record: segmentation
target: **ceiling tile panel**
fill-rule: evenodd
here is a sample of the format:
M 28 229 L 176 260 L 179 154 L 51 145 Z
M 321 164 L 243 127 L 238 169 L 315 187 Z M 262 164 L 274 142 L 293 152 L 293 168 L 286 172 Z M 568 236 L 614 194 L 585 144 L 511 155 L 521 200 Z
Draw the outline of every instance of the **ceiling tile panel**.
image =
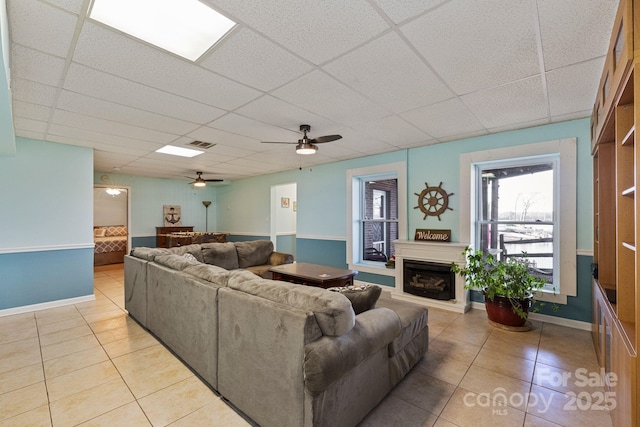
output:
M 389 18 L 393 20 L 393 22 L 397 24 L 416 16 L 449 1 L 450 0 L 374 0 Z
M 117 122 L 175 134 L 185 134 L 199 127 L 200 125 L 164 116 L 98 99 L 65 90 L 61 92 L 57 105 L 57 108 L 68 111 L 87 115 Z
M 221 144 L 217 144 L 212 147 L 205 150 L 205 155 L 209 158 L 215 158 L 220 160 L 218 161 L 226 161 L 230 160 L 234 158 L 241 158 L 253 154 L 257 152 L 256 150 L 249 150 L 238 147 L 231 145 Z M 202 140 L 196 137 L 195 139 Z
M 485 128 L 493 128 L 525 121 L 529 119 L 540 119 L 548 116 L 548 105 L 543 90 L 542 78 L 537 76 L 497 87 L 461 96 L 463 102 L 480 121 Z
M 462 102 L 457 98 L 437 104 L 421 108 L 401 114 L 404 119 L 421 129 L 429 135 L 438 139 L 448 139 L 457 136 L 466 135 L 478 132 L 482 132 L 484 129 L 482 125 L 478 120 Z
M 64 69 L 65 63 L 64 59 L 27 48 L 14 44 L 11 50 L 11 68 L 12 72 L 24 79 L 41 83 L 51 86 L 58 86 L 61 81 Z
M 245 2 L 234 0 L 206 0 L 222 12 L 226 11 L 233 16 L 241 17 L 242 21 L 288 49 L 316 64 L 320 64 L 355 47 L 389 28 L 382 18 L 366 0 L 322 0 L 280 0 L 276 2 Z
M 553 116 L 558 116 L 578 111 L 586 111 L 592 109 L 597 91 L 599 80 L 604 63 L 604 58 L 597 58 L 597 59 L 547 72 L 546 76 L 549 94 L 549 99 L 551 114 Z
M 270 125 L 232 113 L 230 113 L 214 121 L 210 126 L 228 132 L 236 132 L 244 136 L 260 141 L 295 141 L 301 137 L 300 133 Z
M 497 0 L 484 2 L 463 0 L 454 0 L 403 26 L 401 30 L 456 93 L 460 95 L 531 76 L 540 73 L 532 8 L 530 1 Z
M 182 120 L 204 124 L 224 114 L 223 110 L 149 87 L 76 64 L 71 64 L 64 85 L 65 89 L 112 102 L 140 109 L 160 115 L 166 115 Z
M 44 121 L 47 122 L 52 111 L 50 107 L 28 103 L 20 101 L 13 101 L 13 111 L 14 117 L 19 117 L 30 118 L 34 120 Z
M 545 119 L 529 120 L 525 122 L 517 123 L 513 123 L 506 125 L 494 128 L 490 128 L 487 130 L 491 133 L 503 132 L 508 131 L 527 128 L 530 127 L 548 124 L 550 123 L 550 119 L 544 118 Z
M 40 132 L 35 132 L 27 130 L 23 130 L 19 129 L 16 128 L 16 136 L 19 137 L 34 139 L 39 140 L 45 140 L 45 138 L 44 133 Z
M 47 126 L 47 122 L 18 117 L 14 118 L 14 127 L 23 131 L 29 131 L 39 133 L 45 133 Z
M 160 144 L 123 137 L 102 133 L 87 129 L 83 129 L 75 127 L 59 124 L 51 124 L 48 131 L 48 135 L 65 136 L 81 141 L 93 142 L 111 145 L 115 147 L 120 146 L 135 149 L 137 154 L 144 155 L 159 148 L 163 145 Z
M 23 101 L 28 103 L 51 107 L 55 102 L 57 91 L 55 87 L 50 86 L 35 82 L 15 77 L 11 79 L 11 89 L 13 100 Z
M 312 66 L 296 56 L 270 41 L 245 27 L 226 37 L 221 44 L 201 62 L 202 66 L 229 78 L 264 91 L 269 91 L 294 79 L 311 70 Z
M 102 142 L 86 139 L 79 135 L 78 139 L 74 136 L 77 135 L 71 130 L 58 127 L 56 130 L 59 134 L 48 134 L 46 140 L 66 144 L 88 147 L 95 149 L 128 156 L 132 156 L 136 158 L 145 155 L 149 151 L 126 145 L 114 145 L 108 142 Z
M 176 139 L 176 135 L 161 132 L 102 119 L 57 109 L 52 118 L 52 123 L 83 129 L 106 134 L 118 135 L 124 137 L 140 140 L 153 142 L 159 144 L 166 144 Z
M 355 124 L 381 118 L 390 115 L 390 111 L 377 105 L 324 73 L 320 71 L 314 71 L 289 84 L 272 92 L 274 96 L 299 107 L 342 124 Z
M 413 144 L 431 140 L 432 138 L 419 129 L 403 120 L 397 116 L 391 116 L 378 120 L 354 126 L 355 129 L 365 134 L 379 139 L 389 144 L 404 148 L 407 144 Z
M 300 124 L 307 124 L 311 125 L 311 135 L 314 135 L 318 131 L 325 133 L 328 132 L 333 133 L 335 129 L 342 127 L 342 125 L 280 100 L 268 95 L 266 95 L 236 110 L 236 113 L 253 119 L 298 132 Z
M 192 139 L 196 139 L 208 142 L 232 147 L 252 151 L 260 150 L 259 140 L 245 136 L 232 133 L 206 126 L 196 130 L 189 135 Z
M 452 97 L 453 94 L 396 33 L 390 33 L 369 43 L 324 66 L 325 70 L 349 86 L 396 113 L 439 102 Z M 397 66 L 403 64 L 401 68 Z M 366 73 L 361 72 L 366 69 Z
M 168 92 L 224 109 L 234 109 L 259 96 L 260 92 L 211 72 L 190 61 L 166 53 L 159 49 L 101 26 L 88 21 L 84 25 L 78 41 L 73 60 L 78 63 Z
M 50 4 L 59 7 L 75 14 L 79 14 L 85 11 L 84 2 L 86 1 L 82 0 L 44 0 Z
M 7 5 L 7 12 L 11 21 L 9 28 L 12 42 L 61 57 L 66 57 L 72 42 L 76 24 L 77 16 L 36 0 L 8 0 Z
M 550 70 L 591 59 L 591 58 L 606 55 L 613 24 L 619 0 L 537 0 L 541 36 L 545 66 L 545 70 Z
M 349 128 L 342 128 L 339 133 L 343 136 L 343 139 L 331 143 L 323 144 L 323 146 L 331 144 L 339 144 L 356 151 L 365 152 L 371 154 L 397 150 L 397 147 L 391 145 L 379 139 L 368 136 L 357 130 Z

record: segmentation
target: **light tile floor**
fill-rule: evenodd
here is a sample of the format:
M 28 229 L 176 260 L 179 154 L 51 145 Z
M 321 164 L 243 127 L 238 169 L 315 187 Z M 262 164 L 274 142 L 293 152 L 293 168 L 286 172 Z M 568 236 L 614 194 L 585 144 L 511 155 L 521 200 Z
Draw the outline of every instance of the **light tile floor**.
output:
M 124 308 L 122 264 L 95 268 L 95 301 L 0 318 L 0 426 L 219 426 L 230 427 L 251 425 L 213 392 L 152 336 L 126 315 Z M 488 326 L 485 313 L 477 310 L 461 315 L 430 308 L 430 349 L 414 369 L 362 422 L 361 426 L 426 426 L 430 427 L 473 426 L 608 426 L 612 423 L 607 412 L 593 409 L 604 390 L 600 387 L 584 387 L 580 380 L 580 367 L 588 373 L 599 372 L 589 332 L 536 322 L 533 330 L 526 333 L 508 332 Z

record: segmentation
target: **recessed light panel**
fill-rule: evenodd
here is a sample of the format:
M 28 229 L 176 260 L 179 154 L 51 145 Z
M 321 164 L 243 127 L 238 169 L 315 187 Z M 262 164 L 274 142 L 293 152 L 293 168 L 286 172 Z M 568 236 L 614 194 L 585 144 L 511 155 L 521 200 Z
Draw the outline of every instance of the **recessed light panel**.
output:
M 197 59 L 235 26 L 234 22 L 197 0 L 94 0 L 89 16 L 93 19 L 159 47 L 193 61 Z
M 159 153 L 167 154 L 185 157 L 193 157 L 204 153 L 204 151 L 191 149 L 180 147 L 169 145 L 167 145 L 155 151 Z

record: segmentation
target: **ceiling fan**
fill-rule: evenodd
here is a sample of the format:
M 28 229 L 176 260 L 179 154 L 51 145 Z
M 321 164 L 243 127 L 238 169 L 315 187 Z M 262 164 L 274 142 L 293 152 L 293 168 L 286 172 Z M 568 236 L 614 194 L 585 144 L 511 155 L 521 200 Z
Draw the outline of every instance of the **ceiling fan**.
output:
M 187 177 L 185 178 L 193 179 L 194 181 L 188 184 L 192 184 L 196 187 L 205 187 L 207 182 L 221 182 L 225 180 L 221 179 L 204 179 L 200 176 L 204 173 L 197 170 L 196 175 L 197 173 L 197 178 Z
M 318 149 L 316 144 L 330 142 L 341 139 L 343 137 L 340 135 L 328 135 L 315 138 L 311 139 L 307 137 L 307 133 L 310 132 L 311 127 L 307 124 L 300 125 L 300 130 L 304 134 L 302 139 L 300 139 L 296 142 L 280 142 L 262 141 L 262 143 L 294 144 L 296 144 L 296 152 L 303 155 L 314 154 Z

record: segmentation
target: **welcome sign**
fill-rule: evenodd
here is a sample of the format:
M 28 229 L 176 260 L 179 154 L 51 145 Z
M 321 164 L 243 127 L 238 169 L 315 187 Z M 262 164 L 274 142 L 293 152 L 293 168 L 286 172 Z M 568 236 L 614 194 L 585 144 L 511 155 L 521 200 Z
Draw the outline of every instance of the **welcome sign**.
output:
M 414 240 L 419 241 L 434 241 L 449 242 L 451 238 L 451 229 L 416 229 Z

